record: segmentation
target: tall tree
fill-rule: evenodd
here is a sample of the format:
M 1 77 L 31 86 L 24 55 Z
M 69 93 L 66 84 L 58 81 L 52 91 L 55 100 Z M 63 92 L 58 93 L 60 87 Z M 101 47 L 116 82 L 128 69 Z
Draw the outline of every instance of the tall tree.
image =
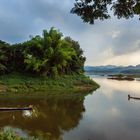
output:
M 56 76 L 62 73 L 65 73 L 65 69 L 67 66 L 69 61 L 71 61 L 73 55 L 74 57 L 76 54 L 74 49 L 70 47 L 70 44 L 63 39 L 62 38 L 62 33 L 61 33 L 53 28 L 51 28 L 49 32 L 46 30 L 43 31 L 43 35 L 42 37 L 38 36 L 35 37 L 23 44 L 26 46 L 29 46 L 25 48 L 24 55 L 25 58 L 24 63 L 27 70 L 31 71 L 45 75 L 52 75 Z

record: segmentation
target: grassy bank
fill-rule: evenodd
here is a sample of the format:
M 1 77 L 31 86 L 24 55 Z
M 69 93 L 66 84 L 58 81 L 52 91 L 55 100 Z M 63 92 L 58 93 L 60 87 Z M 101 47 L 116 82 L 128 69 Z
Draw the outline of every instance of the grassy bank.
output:
M 12 93 L 10 92 L 16 93 L 40 92 L 61 91 L 72 92 L 84 92 L 94 90 L 98 88 L 99 86 L 99 85 L 89 78 L 84 75 L 65 75 L 60 77 L 54 78 L 42 77 L 17 74 L 16 72 L 16 74 L 12 74 L 0 76 L 0 92 L 2 93 L 7 92 Z

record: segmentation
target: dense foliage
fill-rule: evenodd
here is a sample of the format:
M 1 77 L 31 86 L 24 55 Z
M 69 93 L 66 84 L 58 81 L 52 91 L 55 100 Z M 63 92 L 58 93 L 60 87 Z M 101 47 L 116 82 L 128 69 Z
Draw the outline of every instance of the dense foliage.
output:
M 109 15 L 112 13 L 111 11 L 113 11 L 114 16 L 117 16 L 117 18 L 124 18 L 129 19 L 127 18 L 132 18 L 136 15 L 140 17 L 140 1 L 138 0 L 74 0 L 76 1 L 73 8 L 72 8 L 71 12 L 75 14 L 76 14 L 81 17 L 83 21 L 92 24 L 94 24 L 95 20 L 101 20 L 108 19 L 112 16 Z
M 9 63 L 10 65 L 10 60 L 12 56 L 11 51 L 9 46 L 10 45 L 2 41 L 0 41 L 0 74 L 3 74 L 9 71 L 8 67 L 10 66 Z
M 38 35 L 25 42 L 17 44 L 11 45 L 1 41 L 0 44 L 0 74 L 11 72 L 15 72 L 28 73 L 41 75 L 50 76 L 57 76 L 63 74 L 70 74 L 75 73 L 79 74 L 83 72 L 83 68 L 85 60 L 82 49 L 80 47 L 79 43 L 73 40 L 69 37 L 63 38 L 63 34 L 53 28 L 52 27 L 49 31 L 45 30 L 43 31 L 43 35 L 41 36 Z

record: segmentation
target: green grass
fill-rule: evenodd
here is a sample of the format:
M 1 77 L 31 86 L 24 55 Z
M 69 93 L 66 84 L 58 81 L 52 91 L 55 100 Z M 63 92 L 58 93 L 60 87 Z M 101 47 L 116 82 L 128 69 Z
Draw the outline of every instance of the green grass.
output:
M 66 75 L 59 77 L 54 78 L 37 76 L 26 75 L 22 75 L 17 73 L 13 73 L 15 74 L 12 74 L 0 76 L 0 92 L 9 92 L 18 93 L 22 92 L 26 93 L 31 92 L 38 92 L 63 91 L 74 91 L 76 92 L 81 91 L 79 92 L 85 91 L 89 91 L 97 89 L 99 86 L 99 85 L 89 78 L 84 75 Z

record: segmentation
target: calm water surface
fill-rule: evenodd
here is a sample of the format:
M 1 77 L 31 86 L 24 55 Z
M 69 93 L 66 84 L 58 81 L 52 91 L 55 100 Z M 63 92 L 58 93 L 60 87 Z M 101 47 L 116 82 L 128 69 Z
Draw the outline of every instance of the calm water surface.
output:
M 86 96 L 79 95 L 75 96 L 75 94 L 70 96 L 66 95 L 60 96 L 42 98 L 38 99 L 34 98 L 24 99 L 25 98 L 17 99 L 3 99 L 1 96 L 0 102 L 0 106 L 23 106 L 31 104 L 35 105 L 34 111 L 30 112 L 29 111 L 19 112 L 0 112 L 0 128 L 11 128 L 19 134 L 25 136 L 36 136 L 44 139 L 57 140 L 133 140 L 140 140 L 140 100 L 132 100 L 128 101 L 128 94 L 135 96 L 140 97 L 140 81 L 121 81 L 109 80 L 104 77 L 97 77 L 91 76 L 101 87 L 97 90 L 91 93 Z

